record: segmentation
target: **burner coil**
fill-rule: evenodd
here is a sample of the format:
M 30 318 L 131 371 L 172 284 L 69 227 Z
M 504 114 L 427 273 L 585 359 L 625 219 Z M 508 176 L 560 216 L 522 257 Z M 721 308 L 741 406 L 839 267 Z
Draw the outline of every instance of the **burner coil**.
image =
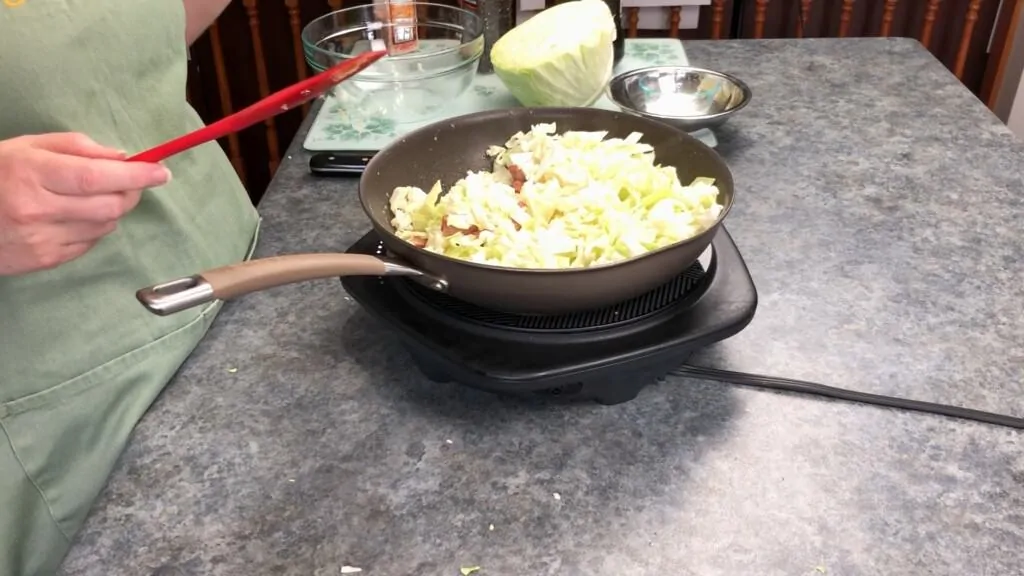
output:
M 681 274 L 660 287 L 632 299 L 600 309 L 560 315 L 546 315 L 518 314 L 492 310 L 456 299 L 448 295 L 431 290 L 410 280 L 395 282 L 416 304 L 428 306 L 436 313 L 440 313 L 454 319 L 471 322 L 496 329 L 545 332 L 572 332 L 608 329 L 647 318 L 679 303 L 680 299 L 689 296 L 701 287 L 706 274 L 704 269 L 698 261 Z

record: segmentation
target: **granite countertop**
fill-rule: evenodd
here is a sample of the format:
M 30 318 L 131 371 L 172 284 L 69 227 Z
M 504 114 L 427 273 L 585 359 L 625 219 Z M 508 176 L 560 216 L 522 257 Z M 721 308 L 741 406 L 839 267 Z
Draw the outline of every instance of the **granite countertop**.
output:
M 1024 439 L 1014 430 L 938 417 L 672 377 L 645 389 L 635 401 L 615 406 L 529 404 L 423 378 L 414 368 L 394 335 L 370 320 L 333 279 L 260 293 L 229 304 L 208 337 L 145 418 L 64 565 L 63 574 L 329 575 L 357 565 L 365 576 L 458 575 L 460 566 L 481 565 L 479 575 L 688 575 L 971 575 L 1020 573 L 1024 536 Z M 718 132 L 719 149 L 735 171 L 738 202 L 727 224 L 757 283 L 761 304 L 746 331 L 701 353 L 695 362 L 1024 416 L 1024 234 L 1021 230 L 1024 146 L 918 43 L 904 38 L 688 42 L 692 63 L 738 74 L 756 94 L 748 109 Z M 265 220 L 260 254 L 344 249 L 368 229 L 352 181 L 310 178 L 299 137 L 261 205 Z

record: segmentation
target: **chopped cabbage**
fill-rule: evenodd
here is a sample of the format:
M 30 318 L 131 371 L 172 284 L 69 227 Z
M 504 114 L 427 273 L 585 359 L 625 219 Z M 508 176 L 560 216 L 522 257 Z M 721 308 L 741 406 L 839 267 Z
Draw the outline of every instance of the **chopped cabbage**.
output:
M 610 10 L 603 0 L 574 0 L 556 5 L 541 12 L 504 34 L 492 47 L 490 55 L 495 73 L 522 106 L 546 106 L 587 107 L 598 100 L 611 77 L 613 65 L 613 42 L 616 37 L 616 27 Z
M 469 172 L 445 193 L 439 180 L 427 193 L 416 187 L 396 187 L 390 198 L 394 230 L 401 239 L 436 253 L 483 264 L 514 268 L 551 269 L 579 268 L 608 264 L 637 256 L 695 236 L 716 224 L 723 208 L 717 201 L 719 191 L 712 178 L 698 177 L 688 186 L 681 185 L 674 167 L 656 165 L 652 147 L 641 142 L 642 134 L 636 132 L 625 138 L 607 138 L 607 132 L 570 131 L 557 135 L 555 124 L 537 124 L 528 132 L 514 134 L 504 147 L 494 145 L 486 153 L 493 158 L 493 171 Z

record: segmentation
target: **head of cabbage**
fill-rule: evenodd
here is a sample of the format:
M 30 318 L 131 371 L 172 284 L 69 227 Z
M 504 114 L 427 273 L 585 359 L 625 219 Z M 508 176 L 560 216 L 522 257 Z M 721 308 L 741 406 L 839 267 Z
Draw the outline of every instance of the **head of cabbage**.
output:
M 493 45 L 490 55 L 495 73 L 522 106 L 549 107 L 553 106 L 576 107 L 590 106 L 600 98 L 612 74 L 613 62 L 613 42 L 616 38 L 616 26 L 610 10 L 603 0 L 574 0 L 556 5 L 543 11 L 506 33 Z

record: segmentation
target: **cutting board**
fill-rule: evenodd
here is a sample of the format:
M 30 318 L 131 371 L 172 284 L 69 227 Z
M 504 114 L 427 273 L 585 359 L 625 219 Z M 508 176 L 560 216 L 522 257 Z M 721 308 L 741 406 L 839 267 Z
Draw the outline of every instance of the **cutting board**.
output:
M 396 138 L 425 125 L 457 116 L 484 110 L 512 108 L 520 106 L 497 77 L 493 74 L 478 74 L 472 86 L 449 108 L 442 113 L 426 120 L 406 123 L 399 123 L 386 117 L 366 118 L 352 118 L 344 113 L 339 102 L 332 96 L 327 96 L 304 141 L 303 147 L 308 151 L 378 151 Z M 615 69 L 615 74 L 648 66 L 665 65 L 687 65 L 688 61 L 682 44 L 678 39 L 626 39 L 624 56 Z M 716 146 L 713 133 L 706 129 L 694 134 L 710 146 Z M 593 107 L 616 110 L 616 106 L 603 96 Z

